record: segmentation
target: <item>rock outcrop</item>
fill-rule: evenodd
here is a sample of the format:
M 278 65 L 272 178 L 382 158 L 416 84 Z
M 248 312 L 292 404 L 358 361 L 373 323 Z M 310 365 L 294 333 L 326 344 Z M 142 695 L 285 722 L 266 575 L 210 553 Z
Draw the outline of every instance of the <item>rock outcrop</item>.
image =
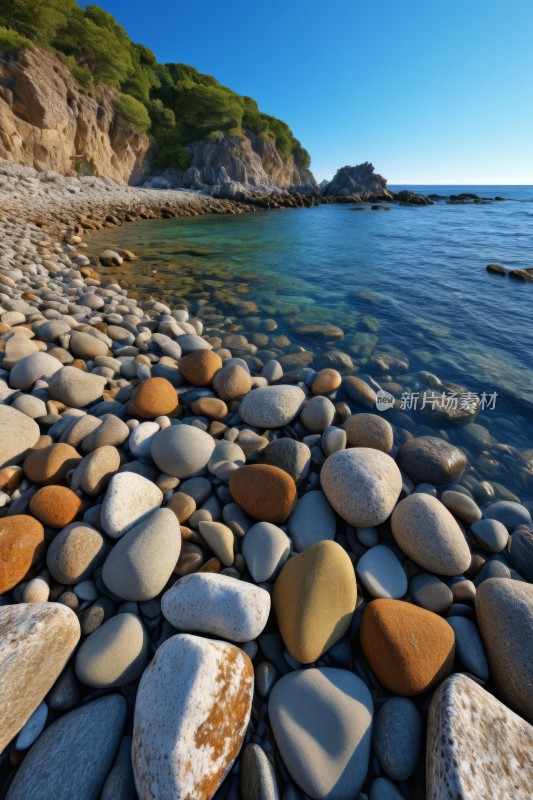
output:
M 144 160 L 150 144 L 149 137 L 136 131 L 115 109 L 114 102 L 119 92 L 111 86 L 99 85 L 91 97 L 83 93 L 66 64 L 52 54 L 38 49 L 27 49 L 14 56 L 0 58 L 0 157 L 39 170 L 53 170 L 66 175 L 74 175 L 76 166 L 86 171 L 123 183 L 140 184 L 144 179 Z
M 211 139 L 194 143 L 186 148 L 191 154 L 191 163 L 186 171 L 167 170 L 161 175 L 151 179 L 147 185 L 156 188 L 182 187 L 206 191 L 216 197 L 225 197 L 241 199 L 251 194 L 271 193 L 278 190 L 292 191 L 304 194 L 318 193 L 319 187 L 311 171 L 296 164 L 292 154 L 284 160 L 277 151 L 274 142 L 262 139 L 248 131 L 242 136 L 231 136 L 221 133 Z
M 357 195 L 363 200 L 392 199 L 391 193 L 387 190 L 385 178 L 374 171 L 373 165 L 368 161 L 356 166 L 345 166 L 339 169 L 331 182 L 326 185 L 321 184 L 321 194 L 326 197 L 347 197 Z

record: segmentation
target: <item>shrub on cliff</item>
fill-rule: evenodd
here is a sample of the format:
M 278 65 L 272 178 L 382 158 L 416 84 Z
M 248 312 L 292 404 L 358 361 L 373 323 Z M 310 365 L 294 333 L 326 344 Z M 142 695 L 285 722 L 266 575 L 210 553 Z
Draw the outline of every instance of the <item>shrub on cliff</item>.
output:
M 0 53 L 12 53 L 31 47 L 31 42 L 24 36 L 13 30 L 0 26 Z
M 146 108 L 142 103 L 132 96 L 127 94 L 121 94 L 115 99 L 114 104 L 117 110 L 128 121 L 140 132 L 145 133 L 149 130 L 151 123 L 150 117 Z

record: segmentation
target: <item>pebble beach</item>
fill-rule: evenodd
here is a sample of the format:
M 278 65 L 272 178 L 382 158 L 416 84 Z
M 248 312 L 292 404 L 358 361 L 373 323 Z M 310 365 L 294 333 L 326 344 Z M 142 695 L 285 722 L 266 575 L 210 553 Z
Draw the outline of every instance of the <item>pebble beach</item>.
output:
M 276 322 L 258 316 L 254 333 L 242 332 L 239 307 L 205 322 L 184 303 L 128 292 L 111 275 L 138 257 L 118 247 L 87 255 L 86 234 L 137 220 L 212 214 L 270 213 L 255 206 L 189 192 L 138 189 L 95 178 L 71 178 L 0 162 L 0 712 L 0 797 L 9 800 L 373 800 L 530 800 L 533 777 L 533 528 L 528 492 L 533 484 L 531 461 L 505 444 L 488 439 L 475 421 L 476 404 L 461 415 L 440 406 L 440 421 L 470 429 L 463 446 L 441 428 L 406 424 L 406 413 L 388 416 L 376 407 L 380 391 L 413 386 L 406 364 L 392 357 L 382 363 L 382 383 L 359 373 L 331 324 L 319 333 L 332 346 L 319 365 L 303 347 L 276 338 Z M 491 478 L 490 461 L 514 459 L 518 479 L 512 489 Z M 442 386 L 429 370 L 422 378 L 429 389 Z

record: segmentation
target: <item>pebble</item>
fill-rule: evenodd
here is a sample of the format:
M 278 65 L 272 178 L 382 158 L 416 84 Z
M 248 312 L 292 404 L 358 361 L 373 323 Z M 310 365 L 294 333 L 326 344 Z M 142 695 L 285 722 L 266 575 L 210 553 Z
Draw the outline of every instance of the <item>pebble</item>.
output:
M 157 467 L 165 474 L 182 479 L 191 477 L 205 468 L 215 448 L 215 440 L 207 433 L 193 426 L 178 424 L 162 430 L 153 437 L 151 451 L 152 457 Z
M 74 491 L 80 490 L 90 497 L 96 497 L 104 493 L 109 482 L 120 466 L 120 454 L 116 447 L 109 445 L 104 445 L 85 456 L 75 469 L 70 481 L 70 488 Z
M 233 645 L 196 636 L 183 634 L 172 637 L 159 647 L 154 658 L 141 679 L 136 701 L 133 733 L 132 756 L 136 787 L 140 800 L 156 797 L 160 800 L 193 797 L 197 800 L 211 800 L 231 767 L 241 747 L 249 720 L 253 693 L 253 667 L 246 653 Z
M 199 528 L 202 538 L 214 554 L 221 562 L 224 566 L 228 567 L 232 565 L 234 561 L 234 535 L 232 530 L 227 526 L 222 523 L 214 521 L 200 521 Z
M 327 395 L 336 391 L 341 386 L 342 380 L 342 376 L 337 370 L 330 368 L 325 368 L 316 373 L 311 384 L 311 391 L 313 395 Z
M 106 356 L 108 352 L 108 347 L 105 341 L 100 340 L 95 336 L 85 332 L 74 332 L 71 337 L 69 347 L 72 354 L 77 358 L 88 360 L 97 358 L 99 356 Z
M 0 735 L 0 751 L 4 748 L 22 728 L 37 708 L 60 674 L 80 638 L 80 627 L 76 615 L 65 606 L 54 603 L 32 603 L 0 606 L 0 629 L 2 633 L 0 640 L 0 713 L 2 720 Z M 30 792 L 24 798 L 34 797 Z
M 241 402 L 239 408 L 239 414 L 244 423 L 263 429 L 276 429 L 288 424 L 296 417 L 305 399 L 304 391 L 297 386 L 287 385 L 277 385 L 255 389 L 247 394 Z
M 531 525 L 532 521 L 530 512 L 523 505 L 507 500 L 503 500 L 491 504 L 486 507 L 483 512 L 483 518 L 496 520 L 504 525 L 511 532 L 520 525 Z
M 99 796 L 107 774 L 113 762 L 126 720 L 127 706 L 125 699 L 118 695 L 112 694 L 85 704 L 65 715 L 51 724 L 38 739 L 25 758 L 8 791 L 6 800 L 46 800 L 71 797 L 74 786 L 76 800 L 93 800 Z
M 533 721 L 533 585 L 506 578 L 491 578 L 480 584 L 477 589 L 475 606 L 478 624 L 488 658 L 492 678 L 505 701 L 529 722 Z
M 344 378 L 343 386 L 348 396 L 355 404 L 365 408 L 375 409 L 377 400 L 375 391 L 364 381 L 356 376 L 351 375 Z
M 130 404 L 129 413 L 133 416 L 148 419 L 154 419 L 159 416 L 172 415 L 177 411 L 178 405 L 178 397 L 175 388 L 169 381 L 162 377 L 149 378 L 141 382 L 136 389 Z
M 29 504 L 30 512 L 44 525 L 56 529 L 61 529 L 73 521 L 80 511 L 82 504 L 82 499 L 69 488 L 61 486 L 43 486 L 32 497 Z
M 480 519 L 470 526 L 479 546 L 491 553 L 500 553 L 506 546 L 509 539 L 509 534 L 506 527 L 500 522 L 494 519 Z
M 321 396 L 315 396 L 308 401 L 303 407 L 300 414 L 300 422 L 310 431 L 316 433 L 322 433 L 331 425 L 335 416 L 335 407 L 332 402 L 328 398 Z
M 141 601 L 153 599 L 161 592 L 172 574 L 180 556 L 181 540 L 180 526 L 174 513 L 168 508 L 154 510 L 149 516 L 143 516 L 141 521 L 123 535 L 114 546 L 103 564 L 102 577 L 105 584 L 112 593 L 125 600 Z
M 35 446 L 40 436 L 39 426 L 34 420 L 14 408 L 0 403 L 0 468 L 20 463 L 25 457 L 30 449 Z
M 279 468 L 265 464 L 253 464 L 240 467 L 231 473 L 229 480 L 229 489 L 234 500 L 245 512 L 255 519 L 276 524 L 284 522 L 292 511 L 296 501 L 296 487 L 294 481 L 289 474 Z
M 213 387 L 220 398 L 225 401 L 232 401 L 242 397 L 251 391 L 252 381 L 248 371 L 238 364 L 227 364 L 217 371 L 212 380 Z
M 359 527 L 371 527 L 383 523 L 390 515 L 399 497 L 402 486 L 401 474 L 396 464 L 389 455 L 374 449 L 360 447 L 337 452 L 327 458 L 322 468 L 320 476 L 322 487 L 330 503 L 340 516 L 352 525 Z
M 118 688 L 139 679 L 147 664 L 150 654 L 150 641 L 143 625 L 138 617 L 130 613 L 119 613 L 106 622 L 84 640 L 76 655 L 75 668 L 77 678 L 83 684 L 96 688 Z
M 316 542 L 335 538 L 336 532 L 336 519 L 335 514 L 322 491 L 309 491 L 298 500 L 296 505 L 288 520 L 288 531 L 296 551 L 300 552 Z
M 70 408 L 84 408 L 102 397 L 106 379 L 92 373 L 86 372 L 71 366 L 64 366 L 52 375 L 49 382 L 49 392 L 52 399 L 60 401 Z
M 441 500 L 444 505 L 454 514 L 462 520 L 471 525 L 481 519 L 481 511 L 474 501 L 469 497 L 461 492 L 448 490 L 442 493 Z
M 413 578 L 410 587 L 410 593 L 414 602 L 421 607 L 438 614 L 443 614 L 449 609 L 453 602 L 453 595 L 451 589 L 441 580 L 437 576 L 426 573 L 420 573 Z
M 417 764 L 422 744 L 422 722 L 419 711 L 412 700 L 402 697 L 391 697 L 381 706 L 374 719 L 373 740 L 374 751 L 382 768 L 388 777 L 397 781 L 405 781 L 411 776 Z
M 132 741 L 130 736 L 124 736 L 120 743 L 117 756 L 114 764 L 106 779 L 101 795 L 100 800 L 131 800 L 135 795 L 135 789 L 131 753 Z
M 99 448 L 106 446 L 113 446 L 117 447 L 123 444 L 128 438 L 130 434 L 129 428 L 123 421 L 113 414 L 106 414 L 101 417 L 101 423 L 84 438 L 81 444 L 81 448 L 85 453 L 92 452 Z
M 11 516 L 0 518 L 0 595 L 16 586 L 26 575 L 32 566 L 38 563 L 43 557 L 45 552 L 44 531 L 42 524 L 33 517 L 25 514 L 16 514 Z
M 514 531 L 511 540 L 510 555 L 512 563 L 515 567 L 528 581 L 533 582 L 533 529 L 520 527 Z
M 240 762 L 241 766 L 240 780 L 241 800 L 280 800 L 274 768 L 263 750 L 258 744 L 251 742 L 243 748 Z
M 444 679 L 452 671 L 454 659 L 454 633 L 449 624 L 436 614 L 399 600 L 377 599 L 368 604 L 363 613 L 360 632 L 361 646 L 370 666 L 383 686 L 392 693 L 403 696 L 417 695 L 430 689 Z
M 394 538 L 399 547 L 417 564 L 426 570 L 441 575 L 453 576 L 462 574 L 471 564 L 471 554 L 465 538 L 454 517 L 439 500 L 427 494 L 417 493 L 404 498 L 394 510 L 391 520 L 391 527 Z
M 23 463 L 23 467 L 26 477 L 34 484 L 40 486 L 64 482 L 69 471 L 75 469 L 82 458 L 75 449 L 67 444 L 59 443 L 40 448 L 29 454 Z
M 262 632 L 267 622 L 270 610 L 270 596 L 268 592 L 253 584 L 220 574 L 204 572 L 190 575 L 181 578 L 163 595 L 161 603 L 163 615 L 176 628 L 181 631 L 195 631 L 220 637 L 236 642 L 244 642 L 254 640 Z
M 365 413 L 360 413 L 349 417 L 342 425 L 342 428 L 346 434 L 348 447 L 363 447 L 377 449 L 387 454 L 391 451 L 393 444 L 393 429 L 389 422 L 382 417 L 375 414 Z
M 26 585 L 24 589 L 22 600 L 24 603 L 39 602 L 47 602 L 50 594 L 50 588 L 47 581 L 40 577 L 36 577 L 29 581 Z
M 295 783 L 309 796 L 318 799 L 353 800 L 363 785 L 369 765 L 373 711 L 372 699 L 368 689 L 361 679 L 349 671 L 335 668 L 314 668 L 305 670 L 297 670 L 280 678 L 273 688 L 268 701 L 268 711 L 273 734 L 284 764 Z
M 163 498 L 163 494 L 157 486 L 146 478 L 133 472 L 128 471 L 118 473 L 112 477 L 107 487 L 102 506 L 100 518 L 102 527 L 105 533 L 115 539 L 122 537 L 126 532 L 145 518 L 161 505 Z
M 82 522 L 76 522 L 66 526 L 57 534 L 50 544 L 46 557 L 47 566 L 53 578 L 61 584 L 66 585 L 74 585 L 89 578 L 98 566 L 103 563 L 109 548 L 102 534 L 95 528 Z
M 297 485 L 304 483 L 309 474 L 311 466 L 311 452 L 309 447 L 305 443 L 289 438 L 280 438 L 269 443 L 264 452 L 264 458 L 266 463 L 279 468 L 288 473 L 293 479 Z
M 334 541 L 322 541 L 310 546 L 301 553 L 288 560 L 275 581 L 272 599 L 280 632 L 286 647 L 292 657 L 302 664 L 308 664 L 314 662 L 339 640 L 349 628 L 356 603 L 357 592 L 356 579 L 351 561 L 345 550 Z
M 440 438 L 432 436 L 425 436 L 407 440 L 398 450 L 398 464 L 415 484 L 426 482 L 435 485 L 447 484 L 459 477 L 465 468 L 467 461 L 463 452 L 453 445 Z
M 491 798 L 508 798 L 514 800 L 528 800 L 531 796 L 533 769 L 530 756 L 533 746 L 533 727 L 511 711 L 495 697 L 464 674 L 454 674 L 441 684 L 433 696 L 428 715 L 427 754 L 427 796 L 433 800 L 447 800 L 452 797 Z
M 456 646 L 456 656 L 466 671 L 475 675 L 481 680 L 485 682 L 489 679 L 489 667 L 481 638 L 478 630 L 473 621 L 461 616 L 448 616 L 447 621 L 454 631 Z
M 15 749 L 20 751 L 28 749 L 33 744 L 44 728 L 48 715 L 48 706 L 42 701 L 30 717 L 18 735 L 15 742 Z
M 404 800 L 403 795 L 395 785 L 385 778 L 380 777 L 374 780 L 370 789 L 369 800 Z
M 178 365 L 180 371 L 187 382 L 193 386 L 202 387 L 206 387 L 211 385 L 216 374 L 222 367 L 222 360 L 219 355 L 211 350 L 196 350 L 179 359 Z
M 356 569 L 357 578 L 373 598 L 388 598 L 399 599 L 404 596 L 407 590 L 407 577 L 401 564 L 391 549 L 384 545 L 379 544 L 366 551 L 357 562 Z
M 32 388 L 36 381 L 50 378 L 62 368 L 61 362 L 57 359 L 45 352 L 39 352 L 28 355 L 21 359 L 11 368 L 9 378 L 9 383 L 12 388 L 26 391 Z
M 290 550 L 290 540 L 282 529 L 268 522 L 259 522 L 249 528 L 242 540 L 241 551 L 253 580 L 258 584 L 275 578 L 281 568 L 288 558 Z

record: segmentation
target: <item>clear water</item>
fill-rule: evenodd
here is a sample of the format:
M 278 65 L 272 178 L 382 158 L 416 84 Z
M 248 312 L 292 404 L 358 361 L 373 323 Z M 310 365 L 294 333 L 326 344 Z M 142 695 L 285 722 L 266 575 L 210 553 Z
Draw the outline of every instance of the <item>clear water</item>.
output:
M 473 392 L 499 393 L 495 411 L 484 411 L 476 418 L 499 442 L 523 452 L 533 447 L 533 285 L 486 273 L 486 265 L 492 261 L 510 268 L 533 266 L 533 187 L 417 186 L 414 191 L 447 195 L 471 191 L 482 197 L 502 196 L 510 200 L 479 205 L 452 205 L 440 203 L 424 208 L 390 205 L 388 211 L 359 210 L 349 204 L 264 212 L 239 216 L 213 216 L 136 223 L 93 235 L 88 240 L 95 254 L 105 245 L 125 247 L 140 255 L 142 259 L 112 273 L 131 289 L 173 302 L 184 298 L 202 318 L 201 303 L 230 315 L 234 309 L 228 299 L 234 296 L 258 305 L 254 316 L 275 317 L 280 329 L 295 343 L 319 353 L 320 349 L 348 349 L 343 346 L 369 340 L 378 352 L 399 352 L 408 356 L 410 375 L 424 369 L 463 385 Z M 523 500 L 533 494 L 533 479 L 515 453 L 489 453 L 499 464 L 490 473 L 482 447 L 477 451 L 479 476 L 513 485 Z M 347 336 L 326 346 L 294 334 L 297 322 L 331 323 L 340 326 Z M 354 358 L 359 372 L 373 372 L 365 366 L 366 353 Z M 461 443 L 461 432 L 450 431 L 450 438 Z

